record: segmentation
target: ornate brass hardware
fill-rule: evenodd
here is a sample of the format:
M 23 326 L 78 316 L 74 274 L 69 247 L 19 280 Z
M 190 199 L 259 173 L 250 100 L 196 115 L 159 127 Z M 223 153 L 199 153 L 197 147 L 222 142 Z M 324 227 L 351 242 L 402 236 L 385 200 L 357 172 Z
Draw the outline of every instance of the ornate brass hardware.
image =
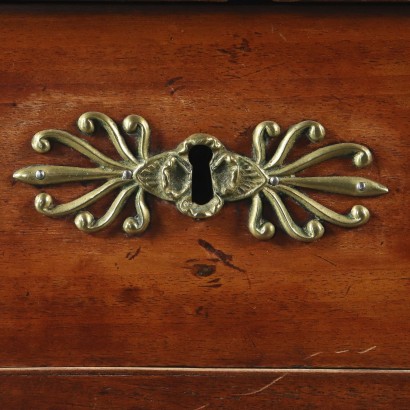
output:
M 262 218 L 262 204 L 265 199 L 272 207 L 282 228 L 293 238 L 304 241 L 311 241 L 320 238 L 325 233 L 321 220 L 344 227 L 357 227 L 367 222 L 371 213 L 363 205 L 355 205 L 347 215 L 339 214 L 315 201 L 297 188 L 303 188 L 353 196 L 374 196 L 387 193 L 388 189 L 379 183 L 360 177 L 328 176 L 318 177 L 295 177 L 298 172 L 332 158 L 348 156 L 353 157 L 353 164 L 359 168 L 369 165 L 372 161 L 372 154 L 366 146 L 352 143 L 340 143 L 320 148 L 288 164 L 284 163 L 289 152 L 298 138 L 305 135 L 314 143 L 324 139 L 325 130 L 318 122 L 304 121 L 289 128 L 281 140 L 275 153 L 270 159 L 266 160 L 265 150 L 267 138 L 279 137 L 280 126 L 268 120 L 257 125 L 253 133 L 253 155 L 252 159 L 227 150 L 215 137 L 203 133 L 190 136 L 173 150 L 149 157 L 150 128 L 148 124 L 141 116 L 131 115 L 124 119 L 122 127 L 126 133 L 135 137 L 137 144 L 136 154 L 130 151 L 115 122 L 102 113 L 89 112 L 79 116 L 78 127 L 82 133 L 89 135 L 94 132 L 95 124 L 100 124 L 105 130 L 122 159 L 118 162 L 106 156 L 82 139 L 61 130 L 47 130 L 37 133 L 32 140 L 33 149 L 41 153 L 49 152 L 52 140 L 77 150 L 99 166 L 95 168 L 86 168 L 46 165 L 32 165 L 16 171 L 13 176 L 20 181 L 34 185 L 45 185 L 76 181 L 107 180 L 101 186 L 70 202 L 56 205 L 48 193 L 39 193 L 35 199 L 35 208 L 42 214 L 53 217 L 76 213 L 75 224 L 81 231 L 94 232 L 106 227 L 117 217 L 127 200 L 135 194 L 136 216 L 125 219 L 122 229 L 129 234 L 139 234 L 146 230 L 150 220 L 150 214 L 144 199 L 145 192 L 174 203 L 179 211 L 193 218 L 205 218 L 215 215 L 222 207 L 225 201 L 235 201 L 251 197 L 249 221 L 249 231 L 258 239 L 270 239 L 274 235 L 275 226 Z M 206 204 L 195 203 L 192 199 L 192 167 L 188 158 L 190 150 L 197 145 L 209 147 L 213 154 L 209 164 L 212 182 L 213 196 Z M 303 227 L 295 223 L 282 200 L 282 196 L 290 197 L 312 214 L 313 218 Z M 98 219 L 84 209 L 115 189 L 119 189 L 119 193 L 105 214 Z

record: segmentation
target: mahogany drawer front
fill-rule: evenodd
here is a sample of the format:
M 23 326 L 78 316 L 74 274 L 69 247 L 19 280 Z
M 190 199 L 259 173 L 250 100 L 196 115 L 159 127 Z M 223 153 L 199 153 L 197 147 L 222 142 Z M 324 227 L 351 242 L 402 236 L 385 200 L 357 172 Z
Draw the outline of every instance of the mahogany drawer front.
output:
M 0 281 L 0 403 L 6 408 L 24 408 L 30 396 L 33 408 L 93 407 L 93 399 L 99 408 L 250 408 L 278 406 L 385 407 L 405 408 L 409 397 L 409 269 L 407 200 L 409 145 L 407 137 L 410 108 L 410 19 L 407 5 L 244 5 L 0 5 L 0 112 L 4 145 L 0 154 L 3 165 L 0 187 Z M 253 126 L 264 120 L 275 120 L 284 129 L 307 118 L 322 122 L 327 132 L 323 145 L 338 142 L 356 142 L 372 148 L 374 164 L 358 172 L 389 187 L 389 194 L 378 198 L 349 198 L 318 193 L 315 198 L 342 213 L 358 202 L 370 208 L 373 217 L 364 227 L 348 230 L 325 224 L 325 237 L 307 245 L 287 237 L 279 228 L 271 241 L 257 241 L 247 231 L 248 201 L 229 204 L 214 218 L 196 222 L 179 213 L 172 205 L 149 196 L 152 224 L 141 237 L 127 237 L 121 230 L 122 219 L 133 214 L 131 202 L 113 226 L 93 236 L 75 230 L 72 218 L 49 219 L 37 214 L 32 203 L 40 188 L 17 184 L 12 178 L 13 171 L 29 164 L 42 163 L 88 166 L 89 162 L 71 149 L 55 146 L 45 157 L 31 150 L 30 139 L 39 130 L 58 127 L 79 135 L 74 121 L 85 111 L 102 111 L 120 123 L 129 113 L 141 114 L 151 123 L 151 153 L 172 149 L 192 133 L 205 132 L 214 135 L 233 151 L 250 156 Z M 334 161 L 311 170 L 319 175 L 341 173 L 352 175 L 356 172 L 348 160 Z M 51 187 L 46 190 L 62 200 L 80 195 L 96 185 L 73 184 L 66 187 Z M 91 142 L 112 157 L 116 154 L 102 131 Z M 295 159 L 312 149 L 308 142 L 299 142 L 293 152 Z M 289 205 L 300 221 L 307 216 L 293 204 Z M 196 368 L 214 368 L 214 372 L 195 374 Z M 244 373 L 239 369 L 261 369 L 268 373 Z M 82 393 L 73 402 L 67 398 L 78 390 Z M 344 369 L 329 375 L 321 369 Z M 96 208 L 101 211 L 110 203 L 102 201 Z

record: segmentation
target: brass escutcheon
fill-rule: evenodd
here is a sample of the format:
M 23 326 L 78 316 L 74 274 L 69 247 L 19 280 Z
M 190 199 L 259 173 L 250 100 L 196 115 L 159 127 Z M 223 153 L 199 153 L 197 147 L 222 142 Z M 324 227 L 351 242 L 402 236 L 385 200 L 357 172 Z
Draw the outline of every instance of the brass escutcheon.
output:
M 149 156 L 150 127 L 142 116 L 132 115 L 125 118 L 122 124 L 123 130 L 136 139 L 136 153 L 131 151 L 114 121 L 103 113 L 89 112 L 79 116 L 78 127 L 82 133 L 89 135 L 94 133 L 96 123 L 102 126 L 121 157 L 119 161 L 111 159 L 96 149 L 85 140 L 63 131 L 51 129 L 39 132 L 33 137 L 32 146 L 37 152 L 46 153 L 51 149 L 51 141 L 58 142 L 76 150 L 98 165 L 94 168 L 87 168 L 47 165 L 33 165 L 18 170 L 12 175 L 17 180 L 34 185 L 47 185 L 78 181 L 101 180 L 106 181 L 101 186 L 70 202 L 57 205 L 48 193 L 39 193 L 35 199 L 35 207 L 38 212 L 51 217 L 75 214 L 74 222 L 78 229 L 87 232 L 94 232 L 104 228 L 114 221 L 130 197 L 135 196 L 136 216 L 126 218 L 123 224 L 124 231 L 128 234 L 143 233 L 150 223 L 150 213 L 145 202 L 145 192 L 174 203 L 180 212 L 193 218 L 208 218 L 218 213 L 226 201 L 236 201 L 249 198 L 251 202 L 248 225 L 250 232 L 258 239 L 271 239 L 275 231 L 274 225 L 262 217 L 263 201 L 268 202 L 276 214 L 279 224 L 288 235 L 301 241 L 314 241 L 324 234 L 323 221 L 344 227 L 354 227 L 362 225 L 368 221 L 370 216 L 368 209 L 361 205 L 356 205 L 346 214 L 340 214 L 322 205 L 303 192 L 299 188 L 360 197 L 381 195 L 388 192 L 387 187 L 368 179 L 355 176 L 323 176 L 319 177 L 297 176 L 299 172 L 330 159 L 338 157 L 351 157 L 356 168 L 367 167 L 372 161 L 372 155 L 368 147 L 353 143 L 340 143 L 319 148 L 295 161 L 285 164 L 286 157 L 298 138 L 305 135 L 312 142 L 319 142 L 325 137 L 325 131 L 322 125 L 314 121 L 304 121 L 290 127 L 280 141 L 275 153 L 270 159 L 266 160 L 266 144 L 269 138 L 280 137 L 280 128 L 275 122 L 267 121 L 258 124 L 253 133 L 253 154 L 251 158 L 230 151 L 215 137 L 202 133 L 191 135 L 173 150 Z M 197 146 L 206 147 L 212 152 L 209 163 L 212 197 L 205 203 L 201 204 L 193 201 L 193 168 L 189 158 L 190 151 Z M 306 225 L 300 227 L 293 219 L 283 201 L 284 196 L 291 198 L 313 215 Z M 105 214 L 97 218 L 85 209 L 113 190 L 119 190 L 118 194 Z

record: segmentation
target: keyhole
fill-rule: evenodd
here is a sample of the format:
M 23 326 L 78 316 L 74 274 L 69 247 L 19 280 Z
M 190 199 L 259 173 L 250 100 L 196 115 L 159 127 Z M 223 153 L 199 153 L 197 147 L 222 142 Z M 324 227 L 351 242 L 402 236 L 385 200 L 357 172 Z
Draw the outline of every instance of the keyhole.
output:
M 192 166 L 192 202 L 201 205 L 208 203 L 212 199 L 214 194 L 213 191 L 210 167 L 209 165 L 213 155 L 212 150 L 208 147 L 204 145 L 194 145 L 189 151 L 189 160 Z

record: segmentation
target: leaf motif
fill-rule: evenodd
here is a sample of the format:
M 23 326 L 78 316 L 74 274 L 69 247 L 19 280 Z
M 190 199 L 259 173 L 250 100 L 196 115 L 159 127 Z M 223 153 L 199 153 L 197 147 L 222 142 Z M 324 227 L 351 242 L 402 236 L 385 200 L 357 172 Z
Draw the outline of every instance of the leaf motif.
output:
M 229 163 L 227 159 L 221 161 L 213 171 L 214 177 L 213 176 L 214 188 L 219 195 L 227 201 L 234 201 L 243 199 L 251 196 L 262 188 L 267 183 L 267 178 L 259 166 L 254 162 L 248 158 L 235 154 L 230 153 L 225 157 L 231 157 Z
M 172 201 L 179 198 L 189 189 L 191 180 L 190 171 L 190 164 L 177 155 L 166 153 L 150 158 L 147 163 L 138 170 L 136 177 L 142 188 L 150 193 L 163 199 Z

